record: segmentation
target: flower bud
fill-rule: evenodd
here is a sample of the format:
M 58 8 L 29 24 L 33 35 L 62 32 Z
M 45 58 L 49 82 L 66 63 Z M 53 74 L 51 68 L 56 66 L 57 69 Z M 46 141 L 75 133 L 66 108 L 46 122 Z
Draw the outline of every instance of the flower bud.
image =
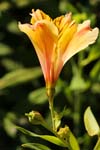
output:
M 39 112 L 35 111 L 31 111 L 31 112 L 25 114 L 28 118 L 30 123 L 34 124 L 35 125 L 43 124 L 44 122 L 44 120 L 42 116 Z

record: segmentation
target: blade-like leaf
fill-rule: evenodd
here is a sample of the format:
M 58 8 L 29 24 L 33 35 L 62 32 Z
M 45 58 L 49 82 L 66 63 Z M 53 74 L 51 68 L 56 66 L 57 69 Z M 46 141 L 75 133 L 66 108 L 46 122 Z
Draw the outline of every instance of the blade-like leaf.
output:
M 85 127 L 87 131 L 90 136 L 98 135 L 99 133 L 99 129 L 100 131 L 99 126 L 90 108 L 91 107 L 88 107 L 85 112 L 84 115 L 84 119 Z
M 38 137 L 45 140 L 57 145 L 63 147 L 67 147 L 67 144 L 63 142 L 60 138 L 54 136 L 48 135 L 39 135 L 35 133 L 29 131 L 21 127 L 19 127 L 17 126 L 16 128 L 25 134 L 33 137 Z
M 22 144 L 22 147 L 27 148 L 29 148 L 35 150 L 52 150 L 50 148 L 44 145 L 37 143 L 25 143 L 27 144 Z
M 46 102 L 47 100 L 46 90 L 44 86 L 43 88 L 37 89 L 29 94 L 29 98 L 28 96 L 30 102 L 34 104 L 42 104 Z M 41 97 L 41 95 L 42 95 L 42 96 Z
M 73 135 L 71 131 L 70 132 L 70 138 L 69 139 L 70 145 L 72 149 L 73 150 L 80 150 L 78 143 L 74 135 Z
M 93 150 L 100 150 L 100 138 L 99 138 L 96 144 L 96 145 Z
M 97 59 L 100 58 L 100 53 L 98 45 L 95 46 L 94 45 L 90 52 L 87 58 L 82 61 L 81 60 L 81 65 L 84 66 L 88 65 L 88 64 Z
M 12 50 L 9 46 L 2 43 L 0 43 L 0 56 L 3 56 L 8 55 L 12 53 Z
M 7 74 L 3 77 L 0 79 L 0 89 L 2 89 L 13 86 L 19 84 L 27 82 L 37 78 L 42 75 L 40 74 L 42 73 L 39 67 L 37 67 L 35 68 L 25 69 L 25 68 L 14 71 Z
M 99 83 L 100 79 L 100 59 L 98 62 L 97 60 L 97 64 L 96 62 L 90 73 L 90 77 L 93 79 L 97 80 Z

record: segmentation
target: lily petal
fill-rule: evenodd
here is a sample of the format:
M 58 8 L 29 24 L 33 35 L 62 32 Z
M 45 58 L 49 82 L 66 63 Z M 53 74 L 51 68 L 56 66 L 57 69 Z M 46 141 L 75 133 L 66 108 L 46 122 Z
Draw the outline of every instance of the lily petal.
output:
M 98 28 L 91 29 L 90 26 L 90 21 L 87 21 L 83 22 L 84 23 L 78 25 L 78 27 L 77 31 L 74 35 L 68 46 L 69 47 L 67 47 L 62 59 L 63 59 L 64 64 L 74 55 L 85 48 L 89 46 L 89 45 L 94 43 L 97 38 L 99 30 Z
M 40 62 L 43 72 L 45 79 L 46 80 L 51 80 L 46 78 L 50 78 L 50 70 L 53 52 L 56 45 L 57 38 L 58 34 L 58 30 L 56 26 L 51 22 L 49 22 L 46 20 L 40 20 L 42 21 L 37 21 L 34 25 L 26 24 L 19 24 L 19 26 L 20 30 L 27 34 L 30 39 L 32 42 L 34 46 Z
M 41 20 L 46 20 L 50 21 L 53 20 L 49 17 L 50 16 L 46 14 L 42 11 L 38 9 L 35 11 L 33 10 L 35 9 L 32 9 L 32 13 L 30 14 L 32 17 L 30 23 L 34 25 L 35 22 Z
M 75 21 L 71 19 L 71 13 L 66 14 L 65 16 L 63 15 L 54 19 L 55 20 L 52 19 L 46 14 L 42 11 L 38 9 L 35 12 L 33 8 L 31 15 L 32 16 L 30 24 L 19 24 L 19 26 L 20 30 L 27 34 L 31 41 L 35 49 L 40 62 L 46 83 L 46 87 L 55 87 L 55 84 L 64 65 L 71 57 L 91 44 L 94 43 L 97 38 L 98 34 L 98 28 L 91 29 L 89 20 L 82 22 L 84 23 L 79 24 L 75 23 Z

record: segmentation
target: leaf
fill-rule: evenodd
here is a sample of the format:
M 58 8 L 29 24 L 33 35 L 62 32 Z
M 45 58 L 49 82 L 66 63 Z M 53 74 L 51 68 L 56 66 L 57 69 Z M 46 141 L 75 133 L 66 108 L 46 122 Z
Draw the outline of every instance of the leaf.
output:
M 99 129 L 100 131 L 99 126 L 90 108 L 91 107 L 88 107 L 85 112 L 84 115 L 84 119 L 85 127 L 87 131 L 90 136 L 98 135 L 99 133 Z
M 86 58 L 82 61 L 81 61 L 80 65 L 85 66 L 92 62 L 93 61 L 99 58 L 100 58 L 100 53 L 98 45 L 97 47 L 95 46 L 94 45 L 90 52 L 87 58 Z
M 96 144 L 96 145 L 93 150 L 100 150 L 100 138 L 99 138 Z
M 72 149 L 73 150 L 80 150 L 78 143 L 75 137 L 70 130 L 70 135 L 69 139 L 70 145 Z
M 7 27 L 8 31 L 15 34 L 21 33 L 20 32 L 18 28 L 18 24 L 17 21 L 14 20 L 8 24 Z
M 98 82 L 96 83 L 94 83 L 91 88 L 91 89 L 93 93 L 97 93 L 100 94 L 100 83 Z
M 100 59 L 98 62 L 97 60 L 97 64 L 96 62 L 90 73 L 90 77 L 93 79 L 98 80 L 100 81 Z
M 44 87 L 36 90 L 35 90 L 29 94 L 28 98 L 31 103 L 38 104 L 42 104 L 46 102 L 47 98 L 46 92 L 46 88 Z M 41 97 L 41 95 L 42 95 L 42 96 Z
M 7 45 L 2 43 L 0 43 L 0 56 L 3 56 L 8 55 L 12 53 L 12 49 Z
M 41 71 L 39 67 L 35 67 L 37 68 L 31 68 L 25 69 L 27 68 L 19 69 L 18 69 L 9 73 L 8 73 L 3 77 L 0 79 L 0 89 L 5 89 L 3 88 L 11 87 L 15 85 L 24 83 L 30 81 L 39 77 L 40 75 L 41 77 Z
M 80 74 L 75 74 L 72 79 L 70 85 L 70 89 L 72 90 L 76 90 L 74 91 L 78 90 L 83 91 L 88 89 L 90 84 L 89 81 L 85 81 L 81 76 Z
M 27 144 L 22 144 L 22 147 L 27 148 L 33 149 L 36 150 L 52 150 L 50 148 L 44 145 L 37 143 L 25 143 Z
M 18 69 L 23 68 L 22 64 L 19 63 L 11 59 L 9 59 L 5 58 L 1 60 L 2 65 L 9 71 L 17 70 Z
M 85 12 L 81 13 L 75 13 L 73 16 L 73 17 L 75 20 L 75 21 L 79 22 L 83 21 L 87 19 L 87 13 Z
M 60 1 L 59 8 L 62 13 L 66 13 L 66 9 L 69 13 L 70 11 L 71 9 L 71 12 L 76 13 L 78 12 L 76 8 L 77 7 L 75 7 L 69 2 L 65 0 L 61 0 L 63 1 Z
M 0 12 L 3 11 L 4 11 L 8 10 L 11 6 L 11 4 L 9 2 L 5 1 L 4 2 L 0 2 Z
M 21 127 L 17 127 L 19 126 L 15 127 L 20 131 L 25 134 L 33 137 L 37 137 L 45 140 L 57 145 L 63 147 L 67 147 L 67 144 L 63 142 L 60 138 L 54 136 L 48 135 L 39 135 L 30 131 L 27 130 Z
M 16 130 L 14 122 L 15 122 L 16 118 L 16 117 L 14 113 L 7 113 L 7 114 L 4 119 L 3 122 L 3 126 L 7 134 L 11 137 L 15 137 L 16 135 L 17 130 Z
M 23 0 L 25 1 L 21 0 L 16 0 L 15 2 L 18 7 L 24 7 L 28 5 L 33 1 L 30 0 Z

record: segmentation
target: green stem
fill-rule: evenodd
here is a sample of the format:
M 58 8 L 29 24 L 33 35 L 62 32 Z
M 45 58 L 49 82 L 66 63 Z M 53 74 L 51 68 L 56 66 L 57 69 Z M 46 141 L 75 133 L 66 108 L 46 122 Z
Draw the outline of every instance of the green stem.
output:
M 56 130 L 55 125 L 55 116 L 53 104 L 53 101 L 49 100 L 49 108 L 51 113 L 52 125 L 54 132 Z
M 49 107 L 51 115 L 52 125 L 53 130 L 56 131 L 55 122 L 55 117 L 54 104 L 53 106 L 54 99 L 55 89 L 53 88 L 47 88 L 47 93 L 49 101 Z

